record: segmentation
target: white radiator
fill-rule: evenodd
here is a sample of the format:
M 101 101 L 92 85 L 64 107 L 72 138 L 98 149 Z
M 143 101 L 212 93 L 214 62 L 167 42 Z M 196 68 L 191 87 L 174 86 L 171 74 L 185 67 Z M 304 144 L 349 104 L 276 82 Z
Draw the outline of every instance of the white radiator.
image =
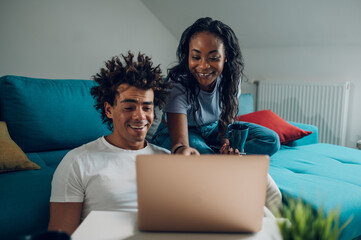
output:
M 270 109 L 281 117 L 286 120 L 314 125 L 318 126 L 319 142 L 345 146 L 346 130 L 350 84 L 349 82 L 332 83 L 302 82 L 286 82 L 258 81 L 256 109 L 261 110 Z

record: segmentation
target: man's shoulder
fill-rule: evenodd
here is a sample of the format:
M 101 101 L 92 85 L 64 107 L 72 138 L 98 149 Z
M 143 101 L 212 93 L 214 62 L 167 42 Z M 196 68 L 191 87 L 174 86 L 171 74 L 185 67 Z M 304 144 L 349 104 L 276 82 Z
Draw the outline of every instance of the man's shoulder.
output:
M 170 151 L 169 150 L 158 146 L 150 143 L 148 143 L 149 147 L 153 154 L 170 154 Z
M 67 153 L 66 157 L 70 157 L 86 155 L 93 151 L 98 151 L 99 147 L 99 146 L 101 143 L 101 137 L 97 139 L 90 142 L 84 144 L 78 147 L 73 149 Z

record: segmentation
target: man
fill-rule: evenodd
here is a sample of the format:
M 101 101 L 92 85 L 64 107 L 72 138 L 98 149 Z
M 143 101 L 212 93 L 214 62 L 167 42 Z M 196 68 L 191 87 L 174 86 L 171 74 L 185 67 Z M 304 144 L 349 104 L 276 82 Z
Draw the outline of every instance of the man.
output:
M 62 230 L 70 234 L 77 228 L 82 220 L 93 210 L 137 211 L 136 173 L 135 168 L 135 159 L 137 154 L 150 154 L 169 153 L 169 151 L 146 142 L 145 137 L 154 119 L 154 106 L 163 107 L 167 94 L 168 84 L 164 83 L 159 66 L 154 67 L 150 58 L 140 53 L 135 61 L 134 55 L 129 52 L 127 56 L 121 55 L 121 58 L 115 57 L 106 62 L 106 67 L 92 78 L 99 84 L 91 89 L 91 93 L 97 102 L 95 106 L 97 110 L 101 112 L 102 118 L 112 132 L 109 136 L 104 136 L 69 152 L 60 163 L 54 174 L 52 184 L 52 191 L 50 201 L 50 213 L 49 230 Z

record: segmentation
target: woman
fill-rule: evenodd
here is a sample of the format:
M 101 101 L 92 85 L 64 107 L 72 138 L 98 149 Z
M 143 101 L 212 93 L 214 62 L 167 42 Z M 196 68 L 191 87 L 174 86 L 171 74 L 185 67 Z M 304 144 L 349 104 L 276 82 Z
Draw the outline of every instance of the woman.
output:
M 204 153 L 240 154 L 238 149 L 232 149 L 226 136 L 227 126 L 234 121 L 238 109 L 238 98 L 240 94 L 241 80 L 244 65 L 237 37 L 231 28 L 219 21 L 207 17 L 199 19 L 183 32 L 177 51 L 178 65 L 170 69 L 167 79 L 174 84 L 164 111 L 162 121 L 153 137 L 152 142 L 170 150 L 174 154 L 182 154 L 186 155 Z M 279 136 L 273 131 L 258 125 L 244 122 L 249 128 L 249 133 L 244 149 L 246 153 L 271 155 L 280 149 Z
M 170 150 L 174 154 L 182 154 L 186 155 L 205 153 L 239 154 L 239 149 L 232 149 L 229 145 L 229 141 L 226 137 L 227 125 L 233 122 L 238 110 L 238 100 L 243 69 L 243 61 L 237 38 L 231 28 L 219 21 L 215 21 L 210 18 L 201 18 L 183 32 L 177 51 L 178 65 L 169 70 L 168 79 L 174 84 L 164 111 L 162 121 L 153 137 L 152 142 Z M 246 153 L 267 154 L 271 155 L 280 149 L 279 136 L 274 131 L 258 125 L 244 122 L 249 128 L 248 138 L 244 148 Z M 282 198 L 279 190 L 272 178 L 268 174 L 265 215 L 273 215 L 267 211 L 280 207 Z

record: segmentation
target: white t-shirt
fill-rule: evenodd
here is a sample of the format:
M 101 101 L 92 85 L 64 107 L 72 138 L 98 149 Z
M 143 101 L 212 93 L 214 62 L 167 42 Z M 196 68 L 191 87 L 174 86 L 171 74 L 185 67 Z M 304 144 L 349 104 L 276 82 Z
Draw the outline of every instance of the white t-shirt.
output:
M 112 145 L 106 141 L 104 137 L 101 137 L 96 140 L 84 145 L 69 152 L 60 163 L 53 176 L 50 202 L 83 202 L 83 207 L 81 219 L 83 220 L 92 210 L 115 211 L 137 211 L 137 198 L 136 175 L 135 163 L 136 155 L 143 154 L 165 154 L 170 152 L 167 150 L 148 143 L 146 147 L 140 150 L 125 150 Z

